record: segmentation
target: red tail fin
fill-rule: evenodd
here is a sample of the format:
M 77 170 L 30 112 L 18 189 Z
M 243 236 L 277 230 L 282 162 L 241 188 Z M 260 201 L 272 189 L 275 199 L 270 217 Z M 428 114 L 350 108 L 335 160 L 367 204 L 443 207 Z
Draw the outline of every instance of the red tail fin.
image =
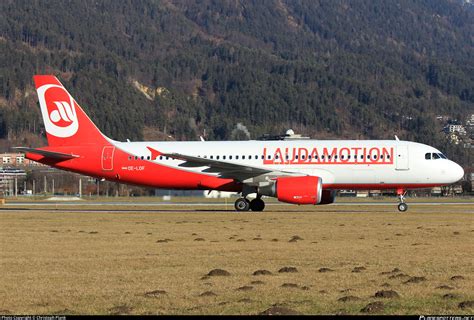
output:
M 75 146 L 95 144 L 102 144 L 107 141 L 105 136 L 99 130 L 55 76 L 51 75 L 35 75 L 34 79 L 46 131 L 49 146 Z

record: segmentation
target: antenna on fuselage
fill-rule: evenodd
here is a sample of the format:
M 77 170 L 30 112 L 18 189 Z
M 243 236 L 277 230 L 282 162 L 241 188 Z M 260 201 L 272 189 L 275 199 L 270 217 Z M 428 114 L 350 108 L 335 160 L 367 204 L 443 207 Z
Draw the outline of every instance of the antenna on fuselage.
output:
M 204 136 L 199 136 L 200 140 L 200 141 L 204 142 L 206 140 L 202 137 Z
M 395 139 L 396 141 L 400 141 L 397 135 L 395 135 Z

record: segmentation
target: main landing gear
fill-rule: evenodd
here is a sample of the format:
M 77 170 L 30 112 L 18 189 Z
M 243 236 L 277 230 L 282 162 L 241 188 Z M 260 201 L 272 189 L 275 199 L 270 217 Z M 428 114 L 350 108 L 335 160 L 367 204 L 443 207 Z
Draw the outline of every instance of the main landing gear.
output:
M 399 198 L 400 203 L 398 205 L 398 209 L 400 212 L 404 212 L 408 210 L 408 206 L 405 202 L 405 197 L 406 191 L 407 190 L 399 189 L 397 190 L 397 194 Z
M 258 212 L 259 211 L 263 211 L 265 207 L 265 204 L 263 200 L 259 197 L 256 198 L 250 201 L 246 198 L 244 197 L 236 200 L 234 206 L 237 211 L 248 211 L 250 210 Z

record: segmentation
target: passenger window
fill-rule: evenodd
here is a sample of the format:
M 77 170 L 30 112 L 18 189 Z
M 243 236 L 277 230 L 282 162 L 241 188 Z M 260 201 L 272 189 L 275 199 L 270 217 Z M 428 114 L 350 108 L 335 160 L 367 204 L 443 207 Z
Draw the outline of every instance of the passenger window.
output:
M 255 155 L 255 159 L 258 160 L 258 155 Z
M 264 159 L 264 155 L 261 155 L 261 159 L 263 160 Z
M 237 156 L 236 154 L 236 160 L 240 159 L 239 158 L 238 154 Z
M 298 159 L 298 155 L 297 156 L 296 154 L 295 159 Z
M 271 160 L 271 155 L 268 155 L 267 158 L 269 160 Z
M 286 160 L 289 160 L 289 156 L 287 154 L 286 156 Z
M 149 156 L 147 156 L 147 160 L 150 160 L 152 158 Z
M 159 159 L 162 160 L 163 158 L 163 156 L 160 156 Z
M 170 157 L 166 157 L 166 160 L 170 159 L 168 158 Z
M 243 155 L 242 157 L 243 161 L 245 159 L 245 155 Z
M 226 156 L 224 154 L 223 159 L 224 160 L 226 160 Z
M 308 159 L 311 160 L 312 158 L 311 154 L 310 156 L 309 154 Z
M 433 153 L 432 155 L 433 159 L 440 159 L 440 157 L 437 153 Z
M 230 154 L 229 159 L 232 160 L 232 155 L 231 156 Z
M 213 159 L 213 155 L 212 156 L 211 154 L 210 159 Z
M 138 156 L 135 156 L 135 160 L 138 160 Z
M 427 160 L 431 160 L 431 153 L 426 153 L 425 156 L 426 161 Z
M 363 159 L 363 155 L 362 156 L 361 154 L 360 159 Z
M 301 158 L 302 159 L 304 160 L 305 159 L 305 155 L 302 155 Z
M 390 155 L 387 155 L 387 159 L 390 159 Z
M 218 156 L 220 155 L 216 156 L 216 159 L 219 160 L 220 156 Z

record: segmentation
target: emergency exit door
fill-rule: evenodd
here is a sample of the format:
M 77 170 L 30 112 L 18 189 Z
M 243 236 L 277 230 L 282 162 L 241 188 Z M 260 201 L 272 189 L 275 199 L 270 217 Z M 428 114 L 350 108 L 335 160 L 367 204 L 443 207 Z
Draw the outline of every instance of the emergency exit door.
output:
M 396 160 L 395 158 L 396 164 L 396 170 L 409 170 L 409 165 L 408 146 L 406 145 L 398 145 L 396 149 L 396 156 L 395 154 Z
M 103 171 L 109 171 L 113 170 L 113 159 L 115 148 L 114 146 L 105 146 L 102 151 L 102 156 L 101 160 L 102 168 Z

